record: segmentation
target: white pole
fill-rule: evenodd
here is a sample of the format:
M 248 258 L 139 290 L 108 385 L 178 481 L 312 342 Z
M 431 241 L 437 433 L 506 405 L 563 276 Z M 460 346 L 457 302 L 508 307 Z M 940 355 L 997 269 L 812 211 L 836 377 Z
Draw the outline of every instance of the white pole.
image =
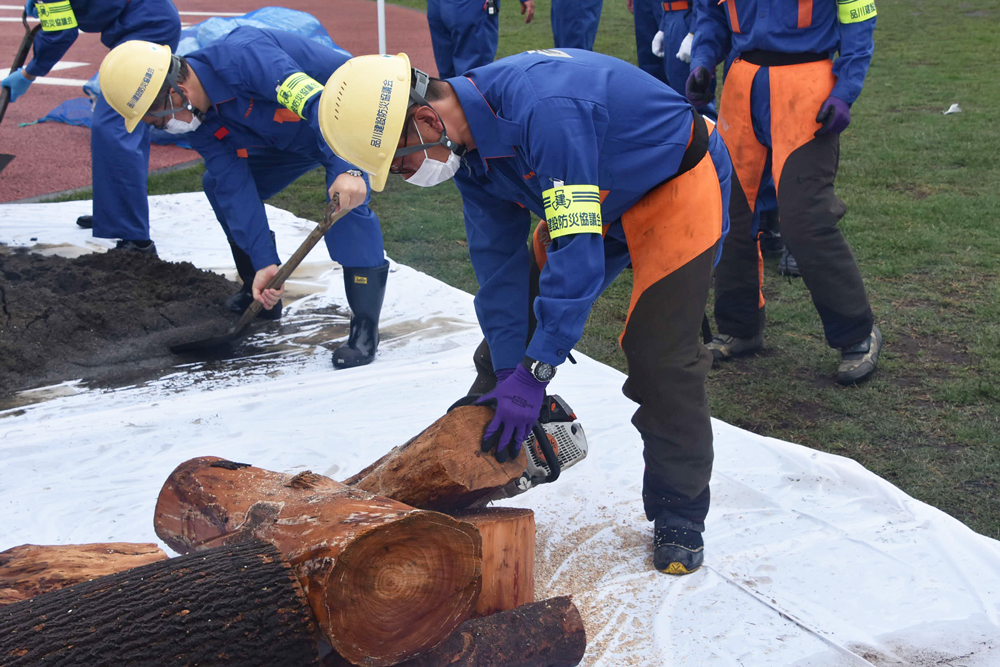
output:
M 384 55 L 386 52 L 385 17 L 385 0 L 377 0 L 378 37 L 379 43 L 379 54 Z

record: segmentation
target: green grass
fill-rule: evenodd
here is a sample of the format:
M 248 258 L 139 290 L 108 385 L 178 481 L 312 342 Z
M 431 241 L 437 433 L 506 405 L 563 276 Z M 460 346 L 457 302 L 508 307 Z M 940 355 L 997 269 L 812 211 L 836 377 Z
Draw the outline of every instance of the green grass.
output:
M 853 123 L 843 136 L 838 191 L 850 209 L 841 225 L 857 255 L 886 344 L 877 377 L 866 386 L 844 389 L 834 383 L 838 355 L 824 345 L 819 320 L 801 281 L 778 279 L 773 260 L 767 263 L 768 331 L 764 354 L 718 366 L 709 377 L 712 408 L 716 417 L 752 431 L 850 457 L 914 496 L 948 512 L 984 534 L 1000 539 L 1000 267 L 1000 127 L 994 117 L 1000 106 L 1000 88 L 989 74 L 1000 60 L 1000 44 L 994 31 L 1000 16 L 994 0 L 964 0 L 959 4 L 916 0 L 880 0 L 876 52 L 863 95 L 852 111 Z M 394 179 L 372 205 L 382 218 L 387 250 L 393 258 L 468 291 L 477 289 L 465 248 L 460 197 L 452 184 L 422 190 Z M 624 371 L 624 358 L 616 344 L 630 296 L 630 275 L 624 274 L 596 304 L 578 349 Z M 500 55 L 552 46 L 547 3 L 539 2 L 535 22 L 524 26 L 515 0 L 506 0 L 501 11 Z M 595 49 L 635 63 L 633 25 L 622 0 L 607 0 Z M 322 216 L 323 180 L 317 171 L 302 178 L 270 203 L 313 220 Z M 151 193 L 200 190 L 200 168 L 151 178 Z M 946 116 L 940 112 L 958 101 L 964 112 Z M 424 9 L 423 0 L 403 0 L 399 4 Z

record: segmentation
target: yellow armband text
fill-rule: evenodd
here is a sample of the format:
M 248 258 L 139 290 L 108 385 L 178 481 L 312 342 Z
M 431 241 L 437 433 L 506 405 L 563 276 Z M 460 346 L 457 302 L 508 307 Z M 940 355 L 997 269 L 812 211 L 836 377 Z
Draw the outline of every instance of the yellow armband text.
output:
M 61 31 L 79 27 L 78 23 L 69 0 L 61 0 L 57 1 L 43 3 L 39 2 L 35 3 L 43 32 L 49 32 Z
M 303 72 L 298 72 L 288 77 L 277 89 L 277 98 L 278 102 L 302 118 L 305 105 L 309 99 L 323 90 L 324 86 Z
M 877 16 L 876 6 L 874 0 L 838 0 L 838 16 L 840 24 L 847 24 L 860 22 L 874 18 Z
M 566 235 L 584 233 L 602 233 L 601 201 L 598 185 L 563 185 L 543 191 L 543 206 L 550 236 L 553 239 Z

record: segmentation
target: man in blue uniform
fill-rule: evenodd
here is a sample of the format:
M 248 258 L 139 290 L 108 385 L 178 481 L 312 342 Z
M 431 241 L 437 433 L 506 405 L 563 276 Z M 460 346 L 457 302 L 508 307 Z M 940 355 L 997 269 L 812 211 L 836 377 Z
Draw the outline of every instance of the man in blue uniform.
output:
M 171 0 L 59 0 L 44 3 L 28 0 L 25 9 L 31 16 L 40 17 L 42 28 L 36 35 L 33 45 L 34 57 L 29 63 L 4 79 L 1 85 L 11 89 L 11 102 L 21 96 L 36 77 L 46 75 L 71 47 L 80 31 L 101 33 L 101 42 L 111 49 L 129 40 L 144 40 L 176 48 L 181 30 L 179 15 Z M 144 126 L 134 133 L 127 133 L 120 116 L 110 107 L 102 93 L 96 101 L 91 128 L 93 187 L 93 218 L 85 216 L 79 221 L 82 226 L 93 226 L 94 237 L 120 239 L 117 248 L 156 254 L 149 235 L 147 183 L 150 136 L 149 128 Z
M 471 261 L 480 285 L 475 304 L 498 383 L 480 402 L 495 405 L 496 416 L 484 434 L 483 451 L 494 450 L 499 461 L 515 456 L 539 415 L 547 384 L 579 339 L 593 302 L 630 262 L 634 271 L 633 295 L 621 343 L 630 367 L 624 393 L 641 405 L 632 419 L 643 439 L 645 463 L 643 498 L 647 518 L 654 522 L 654 563 L 658 570 L 683 575 L 701 566 L 712 460 L 712 433 L 704 382 L 712 359 L 699 337 L 714 261 L 728 225 L 726 209 L 731 165 L 725 148 L 714 129 L 674 91 L 624 61 L 581 50 L 544 50 L 512 56 L 446 81 L 430 80 L 414 69 L 410 92 L 411 71 L 406 56 L 355 58 L 335 74 L 330 84 L 344 90 L 339 113 L 321 111 L 325 135 L 335 151 L 371 173 L 373 188 L 379 190 L 391 170 L 415 185 L 430 186 L 454 177 L 462 196 Z M 530 267 L 538 268 L 537 297 L 531 300 Z M 528 249 L 532 212 L 543 218 Z M 538 320 L 531 330 L 529 306 Z
M 495 58 L 498 45 L 500 1 L 496 0 L 427 0 L 427 16 L 436 66 L 441 77 L 452 77 L 474 68 L 491 63 Z M 521 0 L 521 14 L 525 16 L 525 23 L 532 23 L 535 11 L 534 0 Z
M 626 6 L 633 15 L 637 54 L 637 62 L 639 67 L 661 81 L 668 83 L 663 48 L 655 49 L 656 40 L 659 39 L 662 46 L 661 22 L 664 14 L 663 3 L 659 0 L 626 0 Z
M 205 160 L 204 190 L 230 242 L 243 287 L 227 304 L 240 313 L 257 297 L 273 318 L 280 314 L 280 290 L 261 290 L 275 273 L 280 262 L 262 203 L 310 170 L 323 166 L 330 196 L 338 192 L 342 209 L 353 209 L 324 236 L 331 258 L 343 265 L 345 286 L 352 313 L 349 341 L 334 352 L 333 362 L 336 369 L 371 363 L 378 345 L 378 324 L 388 273 L 379 221 L 368 206 L 369 192 L 364 174 L 333 154 L 320 133 L 317 109 L 325 81 L 349 56 L 292 33 L 242 26 L 208 46 L 182 57 L 173 56 L 167 48 L 141 41 L 112 50 L 101 66 L 100 81 L 110 103 L 124 118 L 128 130 L 148 123 L 182 134 Z
M 592 50 L 598 29 L 604 0 L 552 0 L 550 17 L 555 47 L 559 49 L 566 48 L 574 48 Z
M 837 225 L 847 209 L 833 190 L 839 155 L 839 134 L 849 125 L 851 104 L 859 97 L 872 55 L 876 10 L 874 0 L 847 0 L 815 2 L 807 0 L 696 0 L 698 7 L 691 71 L 687 85 L 687 96 L 697 107 L 710 101 L 715 69 L 729 47 L 740 55 L 728 70 L 722 92 L 719 128 L 733 159 L 734 175 L 730 207 L 733 227 L 717 271 L 715 315 L 719 333 L 709 346 L 717 360 L 761 349 L 765 322 L 758 248 L 751 232 L 754 211 L 765 170 L 771 171 L 776 189 L 782 239 L 794 258 L 822 321 L 827 343 L 842 353 L 837 380 L 846 385 L 865 381 L 875 372 L 882 343 L 853 253 Z

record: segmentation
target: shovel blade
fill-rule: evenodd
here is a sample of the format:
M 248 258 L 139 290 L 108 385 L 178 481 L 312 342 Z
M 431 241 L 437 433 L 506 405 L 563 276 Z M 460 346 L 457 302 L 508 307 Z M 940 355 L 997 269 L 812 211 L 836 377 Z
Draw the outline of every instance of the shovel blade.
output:
M 15 156 L 11 154 L 0 154 L 0 172 L 2 172 L 6 167 L 14 158 Z
M 172 345 L 169 348 L 172 353 L 177 354 L 182 354 L 208 351 L 225 345 L 233 341 L 239 336 L 241 332 L 231 330 L 225 333 L 200 340 L 184 342 Z

